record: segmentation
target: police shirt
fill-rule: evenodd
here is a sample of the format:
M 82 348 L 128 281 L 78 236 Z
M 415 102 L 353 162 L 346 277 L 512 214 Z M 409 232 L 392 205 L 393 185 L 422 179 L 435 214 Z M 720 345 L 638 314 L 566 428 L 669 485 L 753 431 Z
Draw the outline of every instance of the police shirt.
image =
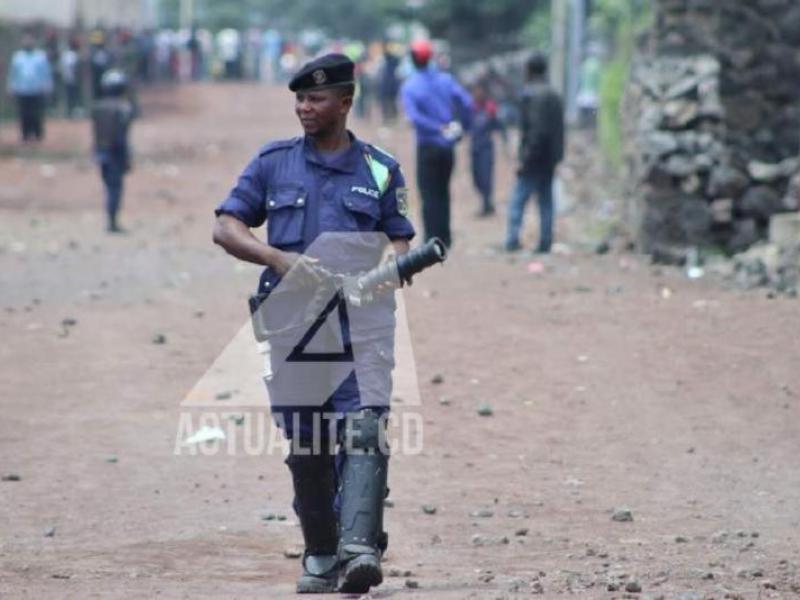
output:
M 267 222 L 267 244 L 285 251 L 303 253 L 320 234 L 327 232 L 383 232 L 390 240 L 414 238 L 415 230 L 406 215 L 407 210 L 405 181 L 396 160 L 386 153 L 359 140 L 350 132 L 351 145 L 346 151 L 326 157 L 315 149 L 311 139 L 303 136 L 266 144 L 245 168 L 231 192 L 216 210 L 216 215 L 229 214 L 251 227 L 258 227 Z M 373 323 L 375 329 L 384 329 L 386 325 L 393 325 L 394 300 L 363 309 L 367 319 L 358 319 L 362 323 Z M 260 278 L 259 291 L 271 291 L 281 279 L 272 268 L 266 266 Z M 386 314 L 387 308 L 393 312 L 389 319 Z

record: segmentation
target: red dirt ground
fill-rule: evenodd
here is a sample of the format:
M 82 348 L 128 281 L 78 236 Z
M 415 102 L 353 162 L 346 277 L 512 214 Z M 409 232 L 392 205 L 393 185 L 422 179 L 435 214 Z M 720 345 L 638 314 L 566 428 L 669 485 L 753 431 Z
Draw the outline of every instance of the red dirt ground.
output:
M 391 541 L 385 567 L 386 581 L 371 597 L 436 598 L 507 598 L 543 591 L 543 597 L 788 598 L 800 594 L 800 469 L 800 347 L 798 301 L 723 290 L 710 281 L 688 282 L 678 270 L 655 269 L 637 255 L 558 254 L 547 259 L 543 274 L 528 272 L 532 257 L 499 255 L 490 247 L 502 238 L 503 220 L 475 221 L 471 215 L 477 204 L 462 153 L 454 186 L 455 249 L 445 267 L 423 274 L 405 294 L 422 405 L 401 408 L 424 418 L 424 452 L 393 457 L 390 468 L 391 506 L 386 512 Z M 0 596 L 10 598 L 275 598 L 292 596 L 299 563 L 282 555 L 302 542 L 290 505 L 290 479 L 280 455 L 175 455 L 182 400 L 242 325 L 246 298 L 258 270 L 240 266 L 211 243 L 212 210 L 261 143 L 297 132 L 290 95 L 282 90 L 239 84 L 196 86 L 144 93 L 145 117 L 133 127 L 137 167 L 129 179 L 122 219 L 130 235 L 112 238 L 104 234 L 100 181 L 88 157 L 89 133 L 85 122 L 51 122 L 43 149 L 19 152 L 10 123 L 0 133 L 0 362 L 0 475 L 19 474 L 21 481 L 0 481 Z M 413 139 L 404 124 L 385 130 L 374 124 L 353 122 L 354 132 L 396 153 L 413 183 Z M 560 224 L 563 240 L 579 249 L 579 231 L 567 215 Z M 507 166 L 499 165 L 498 188 L 502 214 L 511 176 Z M 633 522 L 612 521 L 613 509 L 629 507 Z M 494 416 L 477 416 L 480 403 L 490 403 Z M 284 521 L 261 519 L 269 511 L 289 517 Z M 167 343 L 151 343 L 161 333 Z

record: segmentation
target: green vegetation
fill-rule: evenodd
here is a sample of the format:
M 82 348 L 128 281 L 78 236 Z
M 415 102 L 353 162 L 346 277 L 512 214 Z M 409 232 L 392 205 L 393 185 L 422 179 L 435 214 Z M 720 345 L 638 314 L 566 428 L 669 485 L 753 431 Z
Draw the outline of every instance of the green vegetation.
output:
M 539 5 L 528 18 L 522 31 L 522 36 L 523 40 L 528 47 L 544 51 L 550 50 L 551 42 L 550 3 L 546 2 Z
M 651 25 L 651 0 L 596 0 L 591 22 L 591 27 L 601 38 L 605 39 L 611 50 L 611 59 L 604 65 L 601 76 L 600 93 L 600 105 L 598 119 L 598 136 L 605 155 L 610 164 L 616 168 L 622 165 L 622 141 L 621 106 L 625 87 L 634 51 L 636 37 Z
M 429 28 L 433 36 L 448 39 L 452 45 L 467 48 L 487 46 L 501 49 L 510 44 L 519 43 L 521 32 L 535 8 L 549 5 L 550 0 L 495 0 L 488 2 L 481 0 L 302 0 L 289 3 L 282 0 L 194 0 L 194 18 L 200 26 L 214 30 L 226 27 L 240 28 L 273 26 L 287 30 L 318 29 L 334 37 L 347 37 L 365 40 L 381 39 L 387 27 L 393 23 L 417 20 Z M 180 19 L 180 0 L 160 0 L 160 15 L 163 26 L 178 27 Z

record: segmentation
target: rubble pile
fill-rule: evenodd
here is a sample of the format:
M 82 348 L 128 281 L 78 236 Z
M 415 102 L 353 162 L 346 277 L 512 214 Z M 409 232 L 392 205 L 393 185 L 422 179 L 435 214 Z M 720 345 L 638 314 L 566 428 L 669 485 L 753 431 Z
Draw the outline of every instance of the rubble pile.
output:
M 770 287 L 778 292 L 797 297 L 800 290 L 800 214 L 783 214 L 774 216 L 770 224 L 768 240 L 754 245 L 744 252 L 737 254 L 733 259 L 732 277 L 739 288 L 750 289 L 761 287 Z
M 798 210 L 800 160 L 800 3 L 790 0 L 659 0 L 648 50 L 641 52 L 634 62 L 625 101 L 628 178 L 628 194 L 632 199 L 628 215 L 639 232 L 642 249 L 670 262 L 682 262 L 691 246 L 714 245 L 736 254 L 768 236 L 770 218 L 775 214 Z

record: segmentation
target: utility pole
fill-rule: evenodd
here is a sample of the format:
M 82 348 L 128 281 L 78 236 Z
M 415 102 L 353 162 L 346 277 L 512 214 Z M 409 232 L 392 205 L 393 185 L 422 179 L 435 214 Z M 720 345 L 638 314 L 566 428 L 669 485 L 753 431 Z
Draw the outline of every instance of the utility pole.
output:
M 566 90 L 566 65 L 568 6 L 570 0 L 551 0 L 551 37 L 550 74 L 550 84 L 563 96 Z
M 581 67 L 583 60 L 583 43 L 585 27 L 585 0 L 571 0 L 569 43 L 569 54 L 567 64 L 567 81 L 565 99 L 567 121 L 571 123 L 577 122 L 578 116 L 577 98 L 580 85 Z

